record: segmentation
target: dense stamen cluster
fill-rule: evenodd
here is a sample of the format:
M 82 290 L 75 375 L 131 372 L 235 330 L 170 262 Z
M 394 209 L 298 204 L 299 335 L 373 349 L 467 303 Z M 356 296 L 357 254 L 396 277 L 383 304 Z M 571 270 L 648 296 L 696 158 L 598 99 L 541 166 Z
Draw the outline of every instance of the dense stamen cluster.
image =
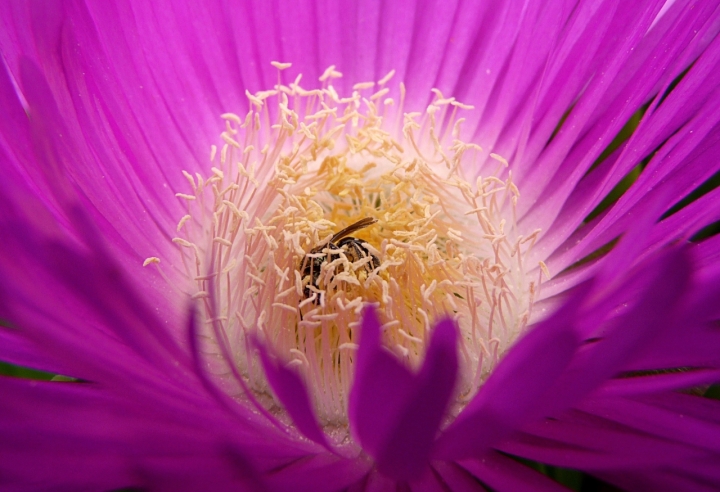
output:
M 208 361 L 224 375 L 229 367 L 255 396 L 270 394 L 253 343 L 264 343 L 289 364 L 296 366 L 307 382 L 319 415 L 326 424 L 345 421 L 362 306 L 375 302 L 383 322 L 383 341 L 386 347 L 413 368 L 420 364 L 434 320 L 446 315 L 456 318 L 461 330 L 459 403 L 472 395 L 528 321 L 538 281 L 527 280 L 523 262 L 539 231 L 524 237 L 515 229 L 514 212 L 519 195 L 503 158 L 460 140 L 461 122 L 456 112 L 470 108 L 434 90 L 436 98 L 424 113 L 403 113 L 402 83 L 400 104 L 387 97 L 391 73 L 376 85 L 380 88 L 366 97 L 376 83 L 357 84 L 351 97 L 340 98 L 330 82 L 340 74 L 332 67 L 321 77 L 322 89 L 304 90 L 299 81 L 247 96 L 251 109 L 244 118 L 231 114 L 221 115 L 226 124 L 220 148 L 211 147 L 212 173 L 207 177 L 186 175 L 191 192 L 176 195 L 188 202 L 188 213 L 179 222 L 176 240 L 193 287 L 190 294 L 201 303 Z M 355 252 L 329 243 L 334 233 L 364 218 L 372 224 L 353 233 Z M 477 160 L 489 159 L 498 165 L 493 175 L 466 180 L 464 176 Z M 317 258 L 318 270 L 309 275 L 303 265 Z M 289 65 L 275 63 L 281 71 Z

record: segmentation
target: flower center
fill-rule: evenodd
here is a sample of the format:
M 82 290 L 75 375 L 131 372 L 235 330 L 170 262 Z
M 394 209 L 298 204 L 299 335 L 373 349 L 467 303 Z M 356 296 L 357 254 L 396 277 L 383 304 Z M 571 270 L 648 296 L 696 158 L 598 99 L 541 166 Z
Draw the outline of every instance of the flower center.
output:
M 459 406 L 471 397 L 527 323 L 538 283 L 526 278 L 523 262 L 539 231 L 523 237 L 517 230 L 513 214 L 520 194 L 504 159 L 460 138 L 462 120 L 457 112 L 473 109 L 435 91 L 435 98 L 424 113 L 403 113 L 404 88 L 401 83 L 399 104 L 387 96 L 392 73 L 379 82 L 356 84 L 351 97 L 340 98 L 330 82 L 340 75 L 332 66 L 321 78 L 322 89 L 304 90 L 299 81 L 247 96 L 252 107 L 244 118 L 229 113 L 222 116 L 226 124 L 221 147 L 211 147 L 212 172 L 206 177 L 186 175 L 192 192 L 177 194 L 188 203 L 188 214 L 179 221 L 177 242 L 192 285 L 192 297 L 200 300 L 206 355 L 219 374 L 229 373 L 221 362 L 223 353 L 253 393 L 272 406 L 272 397 L 255 350 L 259 340 L 303 375 L 321 419 L 326 425 L 345 423 L 363 305 L 374 302 L 383 323 L 383 345 L 412 368 L 420 365 L 434 321 L 443 316 L 453 316 L 461 329 Z M 495 162 L 492 176 L 475 176 L 480 162 Z M 274 63 L 281 70 L 290 65 Z

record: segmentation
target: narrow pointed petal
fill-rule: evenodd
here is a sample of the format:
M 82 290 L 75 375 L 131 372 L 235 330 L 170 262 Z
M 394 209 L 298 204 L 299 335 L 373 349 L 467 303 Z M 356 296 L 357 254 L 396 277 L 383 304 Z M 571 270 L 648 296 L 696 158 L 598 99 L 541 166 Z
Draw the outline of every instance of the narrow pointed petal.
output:
M 412 390 L 412 374 L 381 346 L 380 341 L 381 331 L 379 321 L 373 308 L 366 308 L 363 314 L 362 331 L 355 369 L 356 373 L 354 383 L 350 394 L 348 411 L 351 423 L 351 430 L 365 449 L 374 454 L 378 452 L 384 438 L 389 433 L 402 406 L 410 395 Z
M 265 346 L 258 343 L 257 346 L 260 353 L 264 370 L 269 383 L 273 391 L 283 405 L 295 424 L 298 430 L 309 439 L 328 449 L 331 447 L 316 418 L 304 383 L 299 375 L 291 368 L 282 365 L 277 361 L 273 361 Z
M 413 382 L 413 392 L 403 404 L 403 407 L 396 419 L 395 425 L 383 439 L 383 444 L 376 456 L 377 465 L 379 470 L 399 480 L 410 480 L 426 470 L 428 461 L 441 420 L 444 416 L 454 389 L 458 366 L 457 357 L 457 328 L 452 321 L 446 319 L 435 325 L 423 366 Z

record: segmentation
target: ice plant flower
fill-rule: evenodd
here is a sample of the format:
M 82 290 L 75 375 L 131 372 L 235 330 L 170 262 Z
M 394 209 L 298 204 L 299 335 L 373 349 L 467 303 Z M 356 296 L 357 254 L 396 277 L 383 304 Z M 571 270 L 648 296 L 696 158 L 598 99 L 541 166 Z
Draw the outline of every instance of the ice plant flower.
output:
M 720 6 L 715 2 L 681 0 L 671 3 L 561 2 L 493 2 L 444 5 L 299 2 L 275 10 L 264 3 L 182 5 L 140 2 L 6 3 L 1 8 L 0 147 L 4 180 L 0 181 L 0 361 L 59 375 L 52 381 L 0 377 L 0 486 L 7 489 L 340 490 L 555 490 L 561 486 L 512 457 L 579 470 L 626 489 L 712 490 L 720 483 L 720 402 L 698 394 L 720 381 L 719 238 L 708 226 L 720 220 L 717 174 L 720 169 Z

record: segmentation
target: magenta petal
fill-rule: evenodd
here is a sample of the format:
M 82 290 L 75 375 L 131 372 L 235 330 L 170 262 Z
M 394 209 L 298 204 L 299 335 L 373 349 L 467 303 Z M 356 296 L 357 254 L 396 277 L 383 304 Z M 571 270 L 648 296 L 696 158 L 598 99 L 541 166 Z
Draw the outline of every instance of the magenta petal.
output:
M 686 372 L 649 375 L 640 377 L 627 377 L 618 379 L 614 379 L 606 383 L 598 390 L 601 395 L 608 396 L 637 395 L 647 393 L 656 393 L 662 391 L 682 390 L 688 388 L 699 387 L 720 381 L 720 371 L 716 369 L 699 369 Z
M 413 379 L 411 373 L 381 346 L 380 339 L 381 333 L 379 321 L 374 308 L 368 306 L 363 313 L 362 330 L 355 368 L 356 374 L 349 398 L 349 414 L 352 432 L 366 450 L 373 454 L 378 452 L 383 437 L 387 435 L 402 405 L 410 395 Z
M 457 464 L 446 462 L 433 462 L 432 466 L 434 471 L 442 480 L 448 489 L 454 492 L 486 492 L 487 490 L 477 479 Z
M 407 487 L 410 492 L 446 492 L 448 489 L 435 472 L 428 467 L 427 466 L 420 475 L 415 476 L 412 482 L 407 483 Z
M 718 476 L 713 479 L 705 480 L 693 470 L 689 470 L 687 466 L 682 469 L 678 467 L 667 466 L 660 468 L 655 468 L 649 473 L 640 474 L 629 472 L 623 473 L 622 471 L 597 473 L 598 477 L 625 490 L 645 490 L 657 492 L 672 492 L 681 491 L 704 492 L 717 492 Z M 711 468 L 705 463 L 706 468 Z
M 531 222 L 537 222 L 537 227 L 547 230 L 549 224 L 539 217 L 555 217 L 582 176 L 578 171 L 586 169 L 634 112 L 661 86 L 660 93 L 676 77 L 684 64 L 683 51 L 693 37 L 687 33 L 699 29 L 706 20 L 701 9 L 688 9 L 689 15 L 679 16 L 677 25 L 663 36 L 655 39 L 650 54 L 642 63 L 643 71 L 632 75 L 632 83 L 627 85 L 616 77 L 627 79 L 636 68 L 638 60 L 633 60 L 632 52 L 636 46 L 628 50 L 629 59 L 622 61 L 621 71 L 611 76 L 616 79 L 612 85 L 615 90 L 602 96 L 603 101 L 598 107 L 584 106 L 591 111 L 584 116 L 592 116 L 589 121 L 570 123 L 570 117 L 567 124 L 588 125 L 588 130 L 583 134 L 575 135 L 576 140 L 565 159 L 550 159 L 549 166 L 562 161 L 551 183 L 544 191 L 542 199 L 529 212 L 528 217 Z M 591 190 L 579 195 L 580 203 L 575 200 L 557 227 L 569 234 L 615 184 L 637 164 L 637 146 L 631 145 L 613 164 L 610 174 L 601 173 L 605 182 L 600 183 Z M 640 26 L 645 22 L 651 22 L 653 17 L 646 16 L 655 6 L 648 6 L 638 9 L 639 18 L 625 20 L 622 26 Z M 587 87 L 579 100 L 587 99 L 593 92 Z M 578 102 L 571 115 L 577 112 L 583 113 L 583 104 Z M 606 71 L 612 64 L 604 65 L 601 78 L 610 74 Z M 608 84 L 601 84 L 598 91 L 605 91 Z M 644 35 L 642 26 L 634 35 Z M 654 105 L 647 114 L 653 114 Z M 595 205 L 588 204 L 591 199 Z M 575 215 L 574 219 L 567 215 Z M 640 135 L 647 132 L 639 131 Z
M 628 312 L 599 329 L 594 342 L 587 345 L 577 355 L 568 368 L 567 372 L 554 383 L 554 388 L 547 394 L 544 403 L 537 402 L 548 416 L 570 406 L 615 374 L 621 372 L 628 360 L 654 338 L 662 334 L 664 328 L 672 326 L 679 302 L 683 298 L 683 294 L 689 283 L 690 265 L 687 250 L 681 249 L 677 251 L 671 251 L 649 266 L 649 272 L 645 272 L 647 288 L 642 297 Z
M 709 455 L 706 450 L 697 447 L 632 428 L 598 415 L 573 410 L 564 413 L 557 419 L 547 419 L 526 426 L 525 431 L 498 446 L 501 451 L 552 465 L 590 470 L 629 468 L 640 469 L 652 466 L 663 466 L 688 463 Z M 676 415 L 676 420 L 682 420 L 681 415 Z M 707 439 L 712 439 L 712 433 Z
M 368 472 L 370 468 L 370 461 L 362 458 L 350 459 L 343 458 L 325 453 L 317 455 L 308 456 L 280 469 L 268 472 L 267 482 L 271 490 L 281 492 L 287 491 L 304 492 L 332 492 L 345 489 L 361 480 Z
M 585 284 L 555 313 L 536 327 L 521 339 L 501 363 L 473 400 L 443 434 L 438 441 L 437 456 L 454 459 L 475 456 L 484 452 L 498 440 L 510 433 L 525 419 L 536 412 L 536 401 L 547 391 L 554 380 L 565 370 L 581 341 L 575 325 L 577 313 L 590 289 L 590 284 Z
M 367 307 L 363 317 L 363 329 L 356 361 L 356 378 L 350 396 L 350 415 L 353 431 L 365 449 L 376 458 L 378 469 L 383 473 L 397 480 L 406 481 L 416 478 L 427 469 L 428 460 L 437 430 L 453 392 L 457 370 L 457 329 L 452 321 L 446 320 L 439 323 L 434 329 L 424 364 L 418 375 L 413 375 L 382 347 L 379 321 L 373 307 Z
M 662 213 L 663 200 L 655 199 L 646 204 L 644 208 L 639 215 L 634 218 L 633 227 L 628 230 L 617 245 L 612 250 L 603 261 L 603 266 L 600 271 L 598 280 L 604 286 L 614 283 L 618 277 L 618 272 L 628 271 L 633 263 L 637 260 L 640 253 L 647 242 L 647 238 L 658 218 Z
M 206 470 L 214 470 L 214 477 L 234 484 L 241 477 L 253 480 L 253 468 L 244 457 L 247 453 L 233 452 L 232 469 L 224 465 L 228 462 L 224 442 L 241 442 L 251 437 L 242 431 L 237 420 L 225 419 L 202 399 L 192 395 L 179 399 L 157 392 L 126 392 L 90 383 L 65 383 L 30 381 L 0 377 L 0 393 L 12 396 L 12 406 L 5 398 L 0 406 L 0 490 L 108 490 L 133 485 L 149 487 L 153 479 L 146 474 L 159 474 L 162 467 L 173 477 L 182 476 L 196 484 L 209 474 Z M 253 449 L 253 460 L 264 452 L 257 444 Z M 156 468 L 150 464 L 165 464 Z
M 300 376 L 293 369 L 282 365 L 277 361 L 273 361 L 264 346 L 258 343 L 258 347 L 267 379 L 275 394 L 283 405 L 295 424 L 299 431 L 309 439 L 330 450 L 330 446 L 316 418 L 305 386 Z
M 457 463 L 479 479 L 493 491 L 502 492 L 519 492 L 524 491 L 559 492 L 567 490 L 546 476 L 501 454 L 495 452 L 486 454 L 482 459 L 474 460 L 464 460 Z
M 380 474 L 375 467 L 363 481 L 362 486 L 359 490 L 363 492 L 397 492 L 398 486 L 397 481 Z
M 697 448 L 705 448 L 720 455 L 720 423 L 714 421 L 680 413 L 675 409 L 660 408 L 650 399 L 646 402 L 641 400 L 637 401 L 630 398 L 593 398 L 584 401 L 578 408 L 622 424 L 654 436 L 684 443 Z M 716 412 L 720 410 L 720 403 L 714 400 L 692 402 L 699 406 L 703 405 Z M 655 398 L 661 400 L 661 396 Z
M 696 266 L 698 270 L 698 276 L 702 278 L 703 282 L 716 285 L 718 280 L 720 280 L 720 235 L 716 235 L 699 243 L 694 245 L 691 249 Z M 716 306 L 716 310 L 714 312 L 716 317 L 720 317 L 720 306 Z
M 413 394 L 403 403 L 403 407 L 396 419 L 396 423 L 388 435 L 384 436 L 383 444 L 376 457 L 378 469 L 382 472 L 399 480 L 409 480 L 420 475 L 427 468 L 427 463 L 438 428 L 453 393 L 457 372 L 457 347 L 458 331 L 453 321 L 446 319 L 435 326 L 423 366 L 415 381 Z

